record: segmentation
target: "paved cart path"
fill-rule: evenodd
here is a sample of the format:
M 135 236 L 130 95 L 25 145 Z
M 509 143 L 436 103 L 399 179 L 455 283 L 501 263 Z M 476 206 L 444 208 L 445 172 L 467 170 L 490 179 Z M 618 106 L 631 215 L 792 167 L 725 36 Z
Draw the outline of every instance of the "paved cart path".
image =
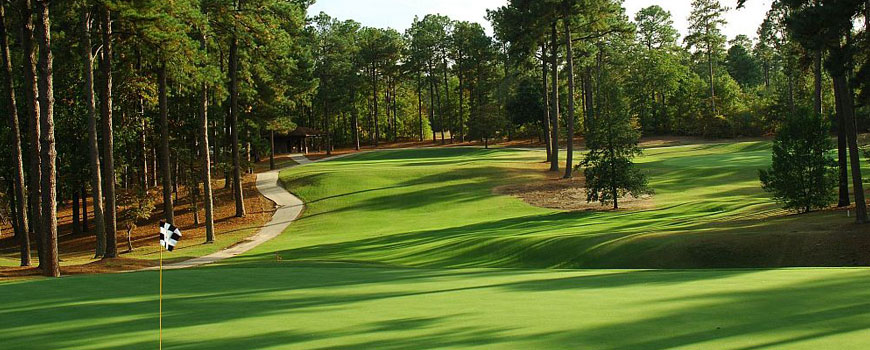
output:
M 180 269 L 200 266 L 217 262 L 242 254 L 277 236 L 294 221 L 298 218 L 304 208 L 303 201 L 286 190 L 278 183 L 279 172 L 288 168 L 306 165 L 314 162 L 299 153 L 290 157 L 296 164 L 262 173 L 257 175 L 256 189 L 271 201 L 275 202 L 276 210 L 269 222 L 259 229 L 257 233 L 234 245 L 220 251 L 203 256 L 164 266 L 164 269 Z M 336 156 L 322 159 L 317 161 L 323 161 L 340 157 Z

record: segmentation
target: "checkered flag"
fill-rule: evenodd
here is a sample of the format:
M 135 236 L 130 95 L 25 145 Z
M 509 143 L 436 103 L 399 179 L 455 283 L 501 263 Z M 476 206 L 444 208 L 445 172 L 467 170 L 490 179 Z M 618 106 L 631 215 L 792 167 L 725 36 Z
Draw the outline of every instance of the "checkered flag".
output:
M 160 222 L 160 234 L 159 239 L 160 241 L 160 245 L 169 251 L 173 250 L 175 246 L 181 238 L 182 234 L 178 228 L 168 223 Z

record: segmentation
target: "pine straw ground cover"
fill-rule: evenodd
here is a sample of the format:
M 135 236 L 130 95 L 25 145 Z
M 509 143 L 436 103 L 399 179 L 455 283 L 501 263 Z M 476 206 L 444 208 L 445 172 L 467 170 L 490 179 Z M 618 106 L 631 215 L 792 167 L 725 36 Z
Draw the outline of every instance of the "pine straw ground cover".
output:
M 256 175 L 247 175 L 242 179 L 247 215 L 243 218 L 236 218 L 232 189 L 224 187 L 224 179 L 215 180 L 214 186 L 216 243 L 205 244 L 204 210 L 201 201 L 198 205 L 200 224 L 195 226 L 193 210 L 185 187 L 180 186 L 175 209 L 175 223 L 183 231 L 183 239 L 170 256 L 164 256 L 164 263 L 176 262 L 212 253 L 238 243 L 256 232 L 258 228 L 270 220 L 275 204 L 262 196 L 255 188 Z M 138 222 L 131 235 L 134 250 L 128 253 L 126 223 L 118 222 L 118 242 L 119 258 L 107 260 L 93 260 L 95 237 L 90 233 L 72 234 L 72 208 L 68 201 L 58 209 L 59 248 L 62 274 L 96 273 L 129 270 L 155 266 L 158 262 L 157 227 L 163 216 L 161 187 L 150 189 L 149 194 L 156 200 L 155 208 L 150 219 Z M 38 274 L 34 267 L 28 268 L 18 267 L 18 252 L 17 242 L 12 236 L 11 227 L 4 227 L 2 231 L 6 233 L 0 240 L 0 277 L 11 277 Z M 92 201 L 88 200 L 89 226 L 93 229 Z M 292 160 L 284 159 L 279 165 L 284 166 L 292 164 Z M 37 256 L 34 245 L 33 258 L 36 266 Z M 256 168 L 264 168 L 259 163 Z

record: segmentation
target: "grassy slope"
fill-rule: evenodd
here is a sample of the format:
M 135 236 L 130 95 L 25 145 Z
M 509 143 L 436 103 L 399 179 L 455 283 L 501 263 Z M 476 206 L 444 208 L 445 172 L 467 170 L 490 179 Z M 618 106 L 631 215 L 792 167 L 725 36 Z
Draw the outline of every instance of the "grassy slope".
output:
M 492 187 L 542 176 L 541 172 L 512 170 L 540 159 L 540 153 L 514 150 L 445 149 L 404 150 L 365 154 L 282 172 L 282 181 L 309 204 L 304 217 L 288 229 L 288 233 L 255 250 L 269 258 L 277 250 L 285 259 L 346 261 L 432 267 L 490 267 L 557 268 L 597 267 L 620 268 L 784 266 L 831 264 L 831 257 L 813 255 L 790 246 L 781 233 L 804 240 L 852 225 L 844 212 L 818 213 L 809 221 L 797 216 L 785 216 L 760 188 L 756 171 L 769 163 L 769 143 L 762 142 L 650 149 L 639 161 L 651 176 L 651 185 L 657 192 L 652 210 L 608 212 L 566 212 L 532 207 L 515 198 L 492 194 Z
M 315 261 L 345 260 L 420 266 L 564 266 L 576 262 L 563 256 L 577 247 L 591 246 L 581 256 L 607 258 L 619 251 L 645 253 L 630 233 L 656 229 L 661 242 L 686 242 L 685 230 L 730 235 L 754 230 L 721 220 L 750 217 L 757 212 L 776 212 L 756 190 L 753 166 L 766 160 L 765 145 L 743 144 L 652 150 L 642 161 L 657 174 L 654 185 L 659 192 L 655 211 L 564 214 L 530 207 L 512 198 L 491 195 L 490 186 L 519 180 L 519 173 L 502 170 L 537 158 L 529 152 L 464 150 L 368 154 L 285 172 L 284 180 L 310 202 L 304 218 L 280 237 L 248 255 L 222 265 L 166 272 L 165 328 L 166 349 L 428 349 L 441 348 L 654 349 L 863 349 L 870 334 L 869 270 L 860 268 L 809 268 L 766 270 L 570 270 L 397 268 Z M 157 274 L 153 271 L 121 274 L 79 276 L 0 283 L 0 337 L 4 349 L 152 349 L 156 347 Z M 675 165 L 715 167 L 728 174 L 717 177 L 728 185 L 686 193 L 687 182 L 713 182 L 717 175 L 703 172 L 684 176 Z M 528 254 L 511 253 L 519 243 L 531 244 Z M 823 219 L 838 222 L 848 219 L 822 215 Z M 605 243 L 606 255 L 591 242 Z M 689 159 L 673 158 L 677 154 L 694 155 Z M 274 261 L 275 251 L 285 259 Z

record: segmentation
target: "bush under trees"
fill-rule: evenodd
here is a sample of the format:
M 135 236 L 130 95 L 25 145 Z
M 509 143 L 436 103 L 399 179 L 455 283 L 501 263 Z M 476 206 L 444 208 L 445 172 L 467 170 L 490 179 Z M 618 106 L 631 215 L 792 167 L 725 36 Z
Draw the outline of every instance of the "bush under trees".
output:
M 836 198 L 837 175 L 836 170 L 837 164 L 828 151 L 834 148 L 828 133 L 829 123 L 822 117 L 813 113 L 800 113 L 789 118 L 777 133 L 773 144 L 772 165 L 768 170 L 759 170 L 759 176 L 764 190 L 771 193 L 775 200 L 782 203 L 786 209 L 804 213 L 814 210 L 828 207 Z

